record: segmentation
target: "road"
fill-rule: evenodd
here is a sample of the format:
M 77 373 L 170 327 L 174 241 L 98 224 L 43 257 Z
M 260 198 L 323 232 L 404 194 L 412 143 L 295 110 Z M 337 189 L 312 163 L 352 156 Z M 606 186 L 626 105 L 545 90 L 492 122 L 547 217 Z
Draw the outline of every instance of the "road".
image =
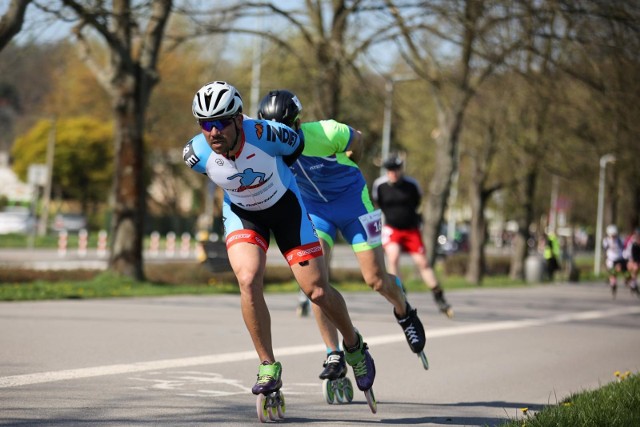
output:
M 613 301 L 603 283 L 534 285 L 516 289 L 479 289 L 447 293 L 457 315 L 451 320 L 438 313 L 429 293 L 413 293 L 408 296 L 427 326 L 430 369 L 425 372 L 416 356 L 412 354 L 392 316 L 389 304 L 375 293 L 344 293 L 354 321 L 371 347 L 378 371 L 374 388 L 379 403 L 377 415 L 370 412 L 360 391 L 350 405 L 326 405 L 318 378 L 324 353 L 313 319 L 295 317 L 296 296 L 292 294 L 269 294 L 276 354 L 284 367 L 283 378 L 287 407 L 285 424 L 362 426 L 372 424 L 450 426 L 497 425 L 510 418 L 523 417 L 520 408 L 528 407 L 530 413 L 561 400 L 571 393 L 596 388 L 615 379 L 614 371 L 638 372 L 640 365 L 640 300 L 621 290 Z M 256 424 L 255 398 L 250 392 L 259 365 L 240 315 L 237 295 L 0 303 L 0 425 L 5 426 L 195 426 Z

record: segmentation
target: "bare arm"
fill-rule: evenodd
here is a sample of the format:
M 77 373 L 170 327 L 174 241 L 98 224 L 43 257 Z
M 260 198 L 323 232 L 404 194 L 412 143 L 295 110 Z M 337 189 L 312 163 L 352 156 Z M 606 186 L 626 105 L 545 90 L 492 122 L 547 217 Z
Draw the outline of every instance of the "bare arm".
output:
M 358 129 L 353 129 L 353 134 L 352 139 L 349 146 L 349 150 L 346 153 L 348 157 L 352 160 L 357 163 L 361 156 L 362 152 L 362 134 Z

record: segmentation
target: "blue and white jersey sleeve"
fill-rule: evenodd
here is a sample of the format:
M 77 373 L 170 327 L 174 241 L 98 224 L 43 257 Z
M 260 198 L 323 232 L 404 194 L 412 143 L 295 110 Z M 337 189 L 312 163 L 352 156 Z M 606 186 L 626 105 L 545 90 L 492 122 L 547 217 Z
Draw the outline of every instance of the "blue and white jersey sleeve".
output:
M 297 185 L 291 171 L 285 162 L 285 158 L 302 150 L 304 145 L 298 134 L 293 130 L 279 123 L 245 118 L 243 122 L 243 131 L 244 139 L 240 149 L 233 158 L 228 158 L 212 150 L 203 134 L 197 135 L 188 142 L 183 151 L 184 162 L 196 172 L 205 173 L 208 177 L 225 191 L 225 195 L 229 202 L 249 211 L 258 211 L 271 207 L 290 189 L 298 192 Z
M 213 151 L 206 141 L 202 133 L 200 133 L 194 137 L 187 143 L 183 149 L 183 158 L 187 166 L 199 173 L 206 174 L 206 164 Z

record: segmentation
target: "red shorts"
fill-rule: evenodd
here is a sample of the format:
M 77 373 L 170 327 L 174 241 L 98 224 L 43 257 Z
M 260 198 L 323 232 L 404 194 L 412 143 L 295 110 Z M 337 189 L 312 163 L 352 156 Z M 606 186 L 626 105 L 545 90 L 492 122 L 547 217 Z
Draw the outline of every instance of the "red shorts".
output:
M 403 252 L 412 253 L 425 254 L 425 249 L 420 231 L 418 228 L 412 229 L 396 229 L 386 225 L 384 225 L 382 231 L 382 242 L 383 246 L 392 243 L 398 244 Z

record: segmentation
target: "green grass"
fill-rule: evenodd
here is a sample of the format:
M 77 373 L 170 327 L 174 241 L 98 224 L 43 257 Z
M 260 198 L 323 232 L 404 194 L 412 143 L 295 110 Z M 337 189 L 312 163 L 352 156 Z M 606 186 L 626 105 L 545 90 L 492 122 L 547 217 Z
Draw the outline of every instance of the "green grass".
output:
M 147 264 L 145 271 L 148 281 L 138 282 L 118 276 L 110 272 L 88 271 L 40 271 L 16 269 L 0 269 L 0 301 L 71 299 L 175 295 L 195 295 L 239 293 L 238 288 L 232 273 L 211 273 L 204 266 L 193 262 L 160 264 Z M 272 267 L 267 270 L 265 281 L 266 292 L 273 293 L 297 292 L 298 286 L 294 280 L 289 269 L 285 267 Z M 333 272 L 331 283 L 342 292 L 368 291 L 369 287 L 362 280 L 359 271 L 338 270 Z M 482 287 L 509 287 L 526 286 L 523 282 L 493 275 L 485 280 Z M 461 277 L 452 276 L 443 281 L 446 290 L 476 288 Z M 427 292 L 427 287 L 419 280 L 407 272 L 405 286 L 409 292 Z
M 618 427 L 640 426 L 640 377 L 637 373 L 632 375 L 628 373 L 616 373 L 617 381 L 608 384 L 596 390 L 573 394 L 556 405 L 546 407 L 536 414 L 532 414 L 524 408 L 521 411 L 521 416 L 502 425 L 502 427 L 514 427 L 518 426 L 535 427 L 577 426 L 584 427 Z
M 192 294 L 237 293 L 237 286 L 233 284 L 218 284 L 214 282 L 207 284 L 175 285 L 163 283 L 143 282 L 137 282 L 119 277 L 105 272 L 90 280 L 76 280 L 70 281 L 66 280 L 55 282 L 40 280 L 24 283 L 18 283 L 0 284 L 0 300 L 9 301 L 32 300 L 79 299 L 122 297 L 135 297 Z

